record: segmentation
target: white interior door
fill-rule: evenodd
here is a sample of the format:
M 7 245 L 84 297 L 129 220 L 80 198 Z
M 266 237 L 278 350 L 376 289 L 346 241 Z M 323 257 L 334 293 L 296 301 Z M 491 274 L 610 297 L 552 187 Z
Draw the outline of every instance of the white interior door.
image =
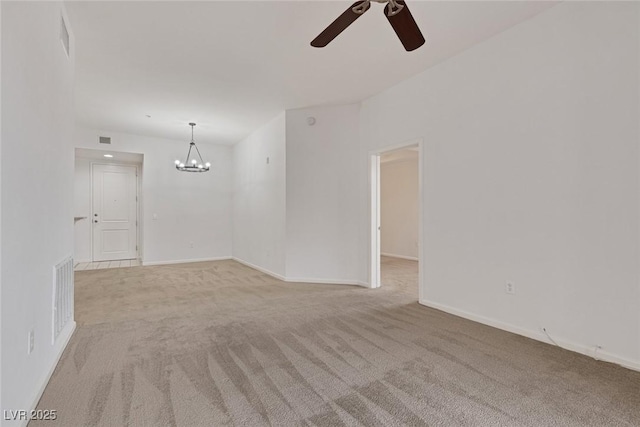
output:
M 137 258 L 137 170 L 136 166 L 92 164 L 92 182 L 93 190 L 92 195 L 93 261 L 100 261 L 130 259 Z

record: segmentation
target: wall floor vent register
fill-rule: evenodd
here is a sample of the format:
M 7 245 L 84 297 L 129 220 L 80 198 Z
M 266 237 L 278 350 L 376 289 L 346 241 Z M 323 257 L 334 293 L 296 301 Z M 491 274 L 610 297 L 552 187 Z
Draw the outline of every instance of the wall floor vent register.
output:
M 53 327 L 52 344 L 54 344 L 60 333 L 73 318 L 74 308 L 74 265 L 73 258 L 69 257 L 54 267 L 53 288 Z

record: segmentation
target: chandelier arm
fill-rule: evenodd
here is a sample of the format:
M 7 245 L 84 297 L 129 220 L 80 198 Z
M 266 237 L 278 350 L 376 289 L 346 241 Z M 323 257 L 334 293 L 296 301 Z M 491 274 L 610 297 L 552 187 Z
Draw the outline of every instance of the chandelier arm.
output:
M 194 145 L 196 149 L 198 155 L 200 159 L 201 164 L 203 164 L 203 166 L 205 162 L 204 162 L 197 146 L 198 145 Z
M 190 155 L 193 145 L 190 145 L 189 148 L 187 157 L 185 161 L 185 165 L 187 165 L 188 164 Z

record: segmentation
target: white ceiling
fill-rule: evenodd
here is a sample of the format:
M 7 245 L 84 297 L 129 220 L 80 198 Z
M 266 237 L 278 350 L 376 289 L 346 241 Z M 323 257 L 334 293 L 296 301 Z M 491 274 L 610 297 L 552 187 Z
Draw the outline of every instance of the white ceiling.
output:
M 405 52 L 382 12 L 383 5 L 373 2 L 369 11 L 324 49 L 310 48 L 309 42 L 353 2 L 347 1 L 250 1 L 174 2 L 160 1 L 68 2 L 67 6 L 76 42 L 76 107 L 78 124 L 109 130 L 179 139 L 189 139 L 188 121 L 196 121 L 196 141 L 233 144 L 285 109 L 356 102 L 375 94 L 483 40 L 535 15 L 555 3 L 539 1 L 410 1 L 409 5 L 428 42 L 415 52 Z

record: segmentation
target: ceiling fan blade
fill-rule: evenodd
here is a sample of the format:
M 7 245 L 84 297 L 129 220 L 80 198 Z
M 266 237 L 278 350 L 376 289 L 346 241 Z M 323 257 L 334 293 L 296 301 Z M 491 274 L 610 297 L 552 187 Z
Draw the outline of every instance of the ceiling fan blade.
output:
M 406 51 L 412 51 L 420 47 L 425 43 L 425 39 L 416 23 L 405 2 L 401 0 L 396 0 L 395 2 L 399 7 L 390 11 L 391 2 L 386 5 L 384 9 L 384 13 L 403 45 Z
M 361 0 L 363 1 L 358 1 L 353 4 L 336 19 L 310 43 L 312 47 L 324 47 L 330 43 L 335 38 L 358 18 L 364 14 L 370 7 L 370 0 Z

